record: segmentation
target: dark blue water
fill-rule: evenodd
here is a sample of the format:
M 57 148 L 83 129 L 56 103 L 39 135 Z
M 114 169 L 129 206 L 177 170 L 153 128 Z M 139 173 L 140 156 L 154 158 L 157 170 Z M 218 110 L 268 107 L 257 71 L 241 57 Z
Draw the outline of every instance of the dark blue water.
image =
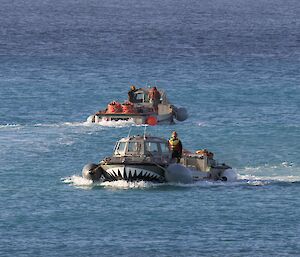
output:
M 0 0 L 0 256 L 300 256 L 300 162 L 299 158 L 300 122 L 300 4 L 297 0 L 251 1 L 233 0 L 191 1 L 74 1 L 12 1 Z M 103 107 L 111 100 L 124 100 L 131 83 L 140 86 L 153 83 L 167 92 L 172 103 L 188 108 L 190 119 L 172 126 L 165 125 L 148 129 L 149 133 L 168 137 L 173 130 L 177 131 L 185 147 L 191 150 L 206 148 L 214 152 L 217 159 L 234 167 L 240 175 L 238 181 L 229 183 L 203 182 L 191 185 L 155 185 L 147 183 L 108 183 L 94 185 L 80 177 L 82 167 L 89 162 L 96 162 L 110 154 L 117 138 L 128 135 L 130 124 L 91 125 L 85 122 L 88 116 Z M 134 127 L 132 132 L 143 133 L 143 128 Z

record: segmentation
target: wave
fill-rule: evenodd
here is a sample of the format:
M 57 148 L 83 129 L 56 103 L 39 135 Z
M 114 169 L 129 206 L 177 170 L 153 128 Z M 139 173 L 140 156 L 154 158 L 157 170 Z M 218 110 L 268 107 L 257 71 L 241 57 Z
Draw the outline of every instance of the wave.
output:
M 250 171 L 257 172 L 277 170 L 285 168 L 296 168 L 294 163 L 290 161 L 284 161 L 278 164 L 267 164 L 255 166 L 248 166 L 244 167 L 244 170 L 249 172 Z
M 0 124 L 0 129 L 5 129 L 9 128 L 18 129 L 22 127 L 22 125 L 18 124 Z
M 132 181 L 134 182 L 125 181 L 119 180 L 121 181 L 105 182 L 101 183 L 101 186 L 108 188 L 125 189 L 133 189 L 146 188 L 150 188 L 159 186 L 160 184 L 144 181 Z
M 264 176 L 246 175 L 239 175 L 237 179 L 251 182 L 259 182 L 257 183 L 263 182 L 267 183 L 282 182 L 300 182 L 300 177 L 299 175 L 295 175 L 277 176 Z
M 80 176 L 74 175 L 69 177 L 63 178 L 62 177 L 61 181 L 66 184 L 72 184 L 76 186 L 89 186 L 93 185 L 93 181 L 91 180 L 86 179 Z
M 158 186 L 163 184 L 159 184 L 145 181 L 135 181 L 131 182 L 122 180 L 110 182 L 94 182 L 92 181 L 77 175 L 72 175 L 74 176 L 63 178 L 61 179 L 63 183 L 73 185 L 77 187 L 87 187 L 85 188 L 98 187 L 110 188 L 121 189 L 131 189 L 140 188 L 138 189 L 145 188 L 150 188 Z
M 236 181 L 227 182 L 221 181 L 212 181 L 208 180 L 198 181 L 190 184 L 174 183 L 163 183 L 159 184 L 146 181 L 135 181 L 131 182 L 122 180 L 110 182 L 94 182 L 77 175 L 61 179 L 65 184 L 69 184 L 74 186 L 83 188 L 90 189 L 94 187 L 111 188 L 118 189 L 143 189 L 161 187 L 167 186 L 176 187 L 183 187 L 187 188 L 194 187 L 201 187 L 230 186 L 228 187 L 237 186 L 262 186 L 275 184 L 280 183 L 296 183 L 300 182 L 300 175 L 274 176 L 266 176 L 244 175 L 238 174 L 238 177 Z
M 291 161 L 284 161 L 278 164 L 267 164 L 255 166 L 247 166 L 243 168 L 237 169 L 238 173 L 243 175 L 246 176 L 248 175 L 256 177 L 277 178 L 284 179 L 282 178 L 287 178 L 288 181 L 290 177 L 294 177 L 296 178 L 300 176 L 300 166 Z
M 90 123 L 86 121 L 84 122 L 68 122 L 54 123 L 50 124 L 52 123 L 46 124 L 48 123 L 39 123 L 32 125 L 35 127 L 90 127 L 94 126 Z
M 90 127 L 91 125 L 90 123 L 86 122 L 64 122 L 60 123 L 45 123 L 27 124 L 0 124 L 0 129 L 5 129 L 10 128 L 14 129 L 16 128 L 20 128 L 41 127 L 63 127 L 67 126 L 72 127 Z
M 117 121 L 102 121 L 98 123 L 92 123 L 87 121 L 83 122 L 70 122 L 50 123 L 46 123 L 26 124 L 22 124 L 24 125 L 18 124 L 0 124 L 0 129 L 17 129 L 34 127 L 41 128 L 53 128 L 74 127 L 88 127 L 92 128 L 111 127 L 119 128 L 123 127 L 127 127 L 135 125 L 135 124 L 132 120 L 124 121 L 121 120 Z
M 248 184 L 259 185 L 271 184 L 281 182 L 291 183 L 296 182 L 300 182 L 300 167 L 289 161 L 284 161 L 278 164 L 267 164 L 256 166 L 250 167 L 252 166 L 247 166 L 243 168 L 238 170 L 238 178 L 240 181 L 244 181 L 248 183 Z
M 94 123 L 87 121 L 85 122 L 87 123 L 91 125 L 89 126 L 95 126 L 99 125 L 105 127 L 126 127 L 130 126 L 135 125 L 133 119 L 128 119 L 130 120 L 125 120 L 109 121 L 102 121 L 104 120 L 97 122 L 99 123 Z
M 208 126 L 207 122 L 202 121 L 198 121 L 197 123 L 196 121 L 196 125 L 200 127 L 208 127 Z

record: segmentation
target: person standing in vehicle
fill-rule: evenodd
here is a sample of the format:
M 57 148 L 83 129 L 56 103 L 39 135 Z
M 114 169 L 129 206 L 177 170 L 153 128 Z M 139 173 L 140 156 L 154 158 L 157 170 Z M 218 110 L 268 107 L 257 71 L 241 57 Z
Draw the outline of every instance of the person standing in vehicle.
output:
M 169 143 L 169 147 L 172 153 L 172 158 L 176 158 L 176 162 L 179 163 L 182 155 L 182 144 L 178 137 L 176 132 L 174 131 L 171 136 L 171 137 L 168 142 Z
M 138 90 L 136 88 L 133 84 L 130 88 L 130 90 L 128 92 L 128 98 L 129 102 L 134 103 L 138 102 L 137 101 L 135 92 Z
M 150 89 L 148 94 L 150 102 L 151 103 L 153 103 L 153 108 L 157 113 L 158 109 L 158 105 L 160 102 L 161 95 L 157 89 L 158 88 L 154 87 Z

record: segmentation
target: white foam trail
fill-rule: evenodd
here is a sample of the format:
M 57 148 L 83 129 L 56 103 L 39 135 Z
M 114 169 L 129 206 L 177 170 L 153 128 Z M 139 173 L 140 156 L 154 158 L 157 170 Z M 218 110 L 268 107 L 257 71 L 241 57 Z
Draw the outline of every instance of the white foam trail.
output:
M 23 127 L 19 124 L 0 124 L 0 129 L 12 128 L 17 129 Z
M 266 164 L 254 167 L 250 167 L 248 166 L 242 169 L 239 169 L 238 173 L 239 173 L 238 180 L 245 181 L 249 184 L 254 185 L 262 185 L 275 183 L 280 182 L 288 182 L 286 183 L 300 182 L 300 167 L 294 165 L 294 163 L 289 161 L 284 161 L 278 164 Z
M 157 184 L 145 181 L 138 181 L 130 182 L 121 180 L 117 181 L 109 182 L 94 182 L 92 181 L 77 175 L 72 175 L 74 176 L 63 178 L 61 179 L 63 183 L 81 187 L 83 187 L 100 186 L 108 188 L 122 189 L 149 188 L 153 187 L 159 185 Z
M 135 124 L 132 119 L 131 120 L 125 121 L 126 120 L 110 121 L 102 121 L 97 123 L 93 123 L 88 121 L 82 122 L 66 122 L 54 124 L 36 124 L 36 126 L 56 127 L 62 127 L 66 126 L 71 127 L 124 127 L 131 126 Z
M 54 123 L 50 124 L 44 123 L 38 123 L 33 126 L 37 127 L 66 127 L 64 126 L 73 127 L 91 127 L 92 125 L 92 124 L 86 121 L 84 122 L 70 122 Z
M 256 181 L 257 182 L 259 181 L 268 183 L 277 182 L 300 182 L 300 176 L 291 175 L 283 176 L 264 176 L 246 175 L 239 175 L 238 178 L 240 180 L 246 180 L 250 182 L 252 181 L 252 182 Z
M 130 120 L 125 120 L 111 121 L 107 121 L 101 120 L 100 122 L 96 123 L 90 123 L 88 122 L 89 124 L 93 124 L 102 126 L 107 127 L 126 127 L 131 126 L 136 124 L 134 123 L 133 119 L 128 119 Z
M 205 122 L 199 121 L 201 122 L 197 122 L 197 126 L 201 127 L 205 127 L 208 126 L 206 122 Z
M 89 127 L 93 128 L 110 127 L 116 127 L 116 128 L 132 126 L 132 125 L 136 125 L 132 119 L 127 121 L 123 120 L 113 121 L 102 121 L 98 123 L 92 123 L 87 121 L 83 122 L 71 122 L 51 123 L 40 123 L 23 125 L 17 124 L 0 124 L 0 129 L 18 129 L 26 127 L 39 127 L 44 128 L 42 127 L 48 128 L 46 127 L 53 128 L 74 127 Z
M 291 169 L 296 170 L 297 168 L 297 167 L 295 167 L 294 163 L 289 161 L 284 161 L 281 163 L 276 165 L 272 165 L 266 164 L 258 166 L 250 167 L 252 166 L 247 166 L 243 169 L 247 172 L 251 171 L 254 172 L 277 172 L 281 170 L 285 170 L 290 172 Z M 299 171 L 300 171 L 299 168 L 298 166 L 298 170 Z
M 281 165 L 285 167 L 291 167 L 295 164 L 293 162 L 289 162 L 285 161 L 286 162 L 282 162 Z
M 245 167 L 237 170 L 237 180 L 235 181 L 226 182 L 220 181 L 202 180 L 194 182 L 190 184 L 170 183 L 161 183 L 161 184 L 144 181 L 138 181 L 130 182 L 121 180 L 117 181 L 109 182 L 101 182 L 95 183 L 80 176 L 75 175 L 67 178 L 62 179 L 64 183 L 82 187 L 90 187 L 99 186 L 107 188 L 122 189 L 139 189 L 156 187 L 161 186 L 189 187 L 203 187 L 226 186 L 241 186 L 245 185 L 258 186 L 262 186 L 276 183 L 280 182 L 291 183 L 296 182 L 300 182 L 300 167 L 296 166 L 291 162 L 286 162 L 286 161 L 276 165 L 265 165 L 254 167 Z
M 75 142 L 74 140 L 71 140 L 63 138 L 59 138 L 58 141 L 59 144 L 69 146 L 73 145 Z
M 224 186 L 228 187 L 237 186 L 249 185 L 254 186 L 262 186 L 278 182 L 300 182 L 300 176 L 286 176 L 268 177 L 264 177 L 249 175 L 238 175 L 238 180 L 230 182 L 218 181 L 214 181 L 206 180 L 194 182 L 190 184 L 172 183 L 154 183 L 146 181 L 135 181 L 131 182 L 122 180 L 110 182 L 94 182 L 77 175 L 73 175 L 73 176 L 62 179 L 63 183 L 73 185 L 77 187 L 85 188 L 89 188 L 97 186 L 113 189 L 142 189 L 158 187 L 162 186 L 162 187 L 166 186 L 181 187 L 187 188 L 194 187 L 207 187 Z
M 101 183 L 101 186 L 108 187 L 108 188 L 125 189 L 134 189 L 149 188 L 158 186 L 160 184 L 157 184 L 145 181 L 136 181 L 132 182 L 120 180 L 119 181 L 107 182 L 105 182 Z
M 76 186 L 90 186 L 94 183 L 93 182 L 92 180 L 89 180 L 80 176 L 74 175 L 73 176 L 64 178 L 61 179 L 63 183 L 68 184 L 72 184 Z

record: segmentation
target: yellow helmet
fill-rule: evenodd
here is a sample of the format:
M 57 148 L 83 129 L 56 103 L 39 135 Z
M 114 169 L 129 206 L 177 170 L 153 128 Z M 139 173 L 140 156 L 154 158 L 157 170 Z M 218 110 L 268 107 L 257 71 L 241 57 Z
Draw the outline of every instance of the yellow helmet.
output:
M 136 90 L 136 88 L 133 84 L 130 88 L 132 89 L 130 90 Z

